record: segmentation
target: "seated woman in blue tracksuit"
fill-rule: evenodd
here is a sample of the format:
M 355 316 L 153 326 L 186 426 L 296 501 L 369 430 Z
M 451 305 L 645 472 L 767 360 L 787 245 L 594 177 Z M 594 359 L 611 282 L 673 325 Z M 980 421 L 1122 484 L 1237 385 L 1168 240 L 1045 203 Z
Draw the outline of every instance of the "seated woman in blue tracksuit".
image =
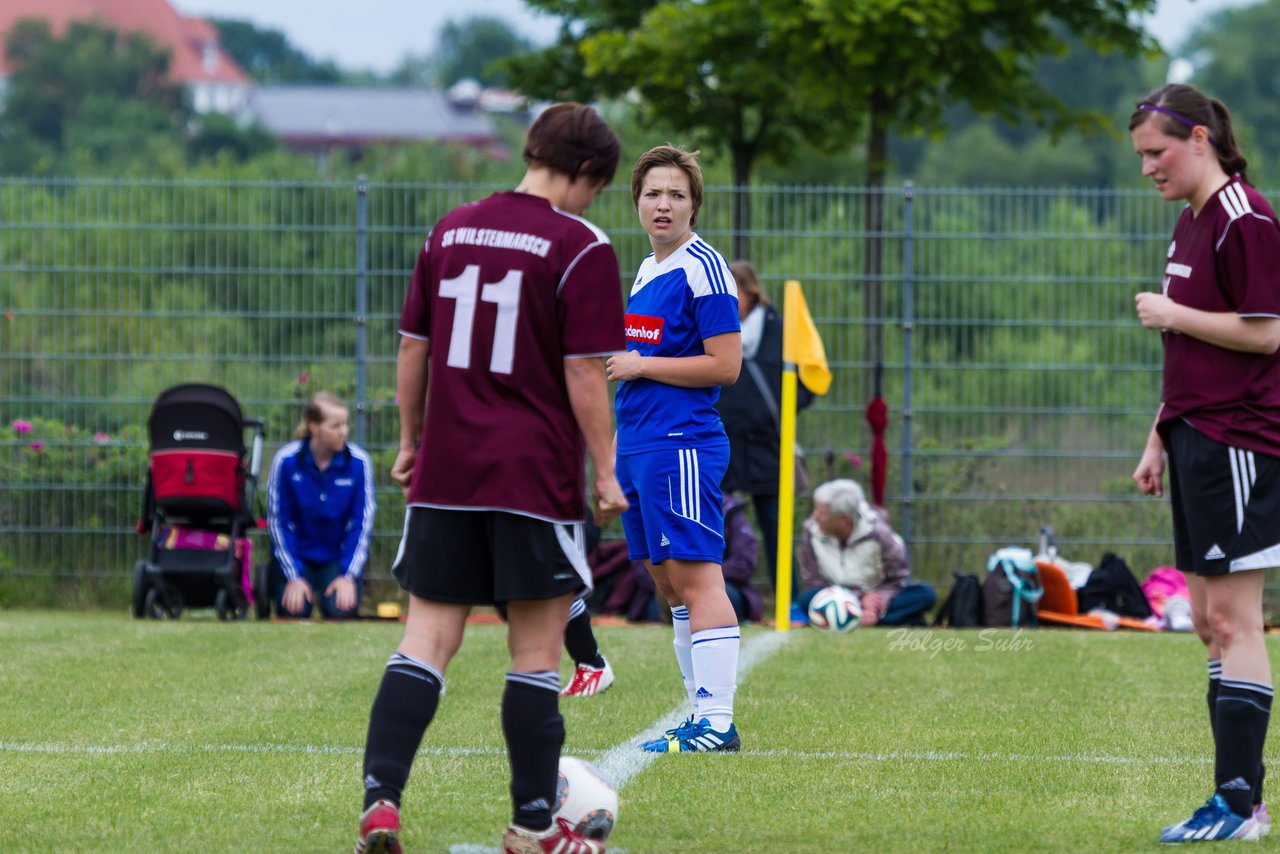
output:
M 365 450 L 348 441 L 348 410 L 342 400 L 324 391 L 311 396 L 294 440 L 282 447 L 273 461 L 268 482 L 268 519 L 272 548 L 269 592 L 280 616 L 307 619 L 319 592 L 319 606 L 323 618 L 356 617 L 362 591 L 362 572 L 367 558 L 376 507 L 371 460 Z

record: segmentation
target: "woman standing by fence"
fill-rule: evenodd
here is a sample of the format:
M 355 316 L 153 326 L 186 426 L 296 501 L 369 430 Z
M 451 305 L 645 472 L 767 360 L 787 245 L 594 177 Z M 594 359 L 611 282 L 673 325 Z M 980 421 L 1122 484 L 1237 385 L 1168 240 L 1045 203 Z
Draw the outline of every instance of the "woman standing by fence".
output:
M 1273 695 L 1271 672 L 1263 634 L 1262 594 L 1265 568 L 1280 565 L 1280 302 L 1280 229 L 1270 204 L 1246 181 L 1246 162 L 1237 147 L 1228 108 L 1188 85 L 1174 84 L 1156 90 L 1138 103 L 1128 125 L 1145 176 L 1151 178 L 1164 199 L 1186 201 L 1170 245 L 1160 293 L 1139 293 L 1136 310 L 1143 327 L 1161 330 L 1165 351 L 1161 404 L 1133 479 L 1143 493 L 1161 496 L 1167 454 L 1177 568 L 1189 574 L 1195 628 L 1208 649 L 1208 705 L 1215 746 L 1215 793 L 1189 819 L 1165 829 L 1161 842 L 1259 838 L 1271 825 L 1261 798 L 1263 749 Z

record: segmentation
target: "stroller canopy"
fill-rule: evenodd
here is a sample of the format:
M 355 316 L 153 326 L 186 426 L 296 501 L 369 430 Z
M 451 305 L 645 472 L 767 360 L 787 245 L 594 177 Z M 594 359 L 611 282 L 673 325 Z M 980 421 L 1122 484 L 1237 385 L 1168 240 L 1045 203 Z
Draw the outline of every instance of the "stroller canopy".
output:
M 154 404 L 148 421 L 151 452 L 179 449 L 199 449 L 229 451 L 241 457 L 244 453 L 244 424 L 241 410 L 235 398 L 226 390 L 214 385 L 191 383 L 173 387 L 162 392 Z

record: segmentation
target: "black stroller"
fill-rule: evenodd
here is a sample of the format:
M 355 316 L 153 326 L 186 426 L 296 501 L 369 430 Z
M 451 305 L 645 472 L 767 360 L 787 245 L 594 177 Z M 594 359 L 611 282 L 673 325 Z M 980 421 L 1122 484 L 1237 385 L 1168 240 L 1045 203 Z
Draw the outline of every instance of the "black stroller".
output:
M 149 417 L 150 461 L 139 533 L 149 536 L 148 556 L 135 564 L 133 576 L 133 611 L 135 618 L 178 618 L 185 607 L 214 607 L 220 620 L 243 619 L 254 602 L 248 529 L 256 527 L 254 508 L 263 441 L 263 423 L 244 419 L 235 397 L 218 386 L 186 383 L 160 393 Z M 244 431 L 253 428 L 252 451 L 246 466 Z

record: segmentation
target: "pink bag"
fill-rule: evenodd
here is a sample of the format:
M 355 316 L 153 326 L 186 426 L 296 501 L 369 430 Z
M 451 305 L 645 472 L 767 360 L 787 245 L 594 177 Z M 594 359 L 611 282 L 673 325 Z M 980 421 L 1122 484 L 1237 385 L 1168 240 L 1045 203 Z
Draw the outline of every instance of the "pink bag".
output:
M 1151 572 L 1141 586 L 1156 617 L 1163 617 L 1165 603 L 1168 598 L 1176 596 L 1190 600 L 1189 589 L 1184 574 L 1173 567 L 1160 567 Z

